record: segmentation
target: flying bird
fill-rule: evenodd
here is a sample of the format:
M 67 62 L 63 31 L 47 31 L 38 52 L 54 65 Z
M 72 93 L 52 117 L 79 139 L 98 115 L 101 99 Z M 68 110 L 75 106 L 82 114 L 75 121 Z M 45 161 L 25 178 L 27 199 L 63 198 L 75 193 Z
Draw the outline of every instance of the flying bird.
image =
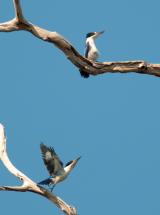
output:
M 63 163 L 62 162 L 56 153 L 53 147 L 48 147 L 42 143 L 41 142 L 40 147 L 42 155 L 42 158 L 47 169 L 50 175 L 50 177 L 38 183 L 38 185 L 48 185 L 52 193 L 52 191 L 56 184 L 64 180 L 65 180 L 77 163 L 78 161 L 81 157 L 78 157 L 77 159 L 70 161 L 63 167 Z
M 87 33 L 86 38 L 86 42 L 85 57 L 92 61 L 96 61 L 99 56 L 99 52 L 95 44 L 95 39 L 99 36 L 105 32 L 103 31 L 99 32 L 93 32 Z M 89 74 L 82 70 L 80 70 L 81 76 L 85 77 L 83 78 L 88 78 L 89 76 Z

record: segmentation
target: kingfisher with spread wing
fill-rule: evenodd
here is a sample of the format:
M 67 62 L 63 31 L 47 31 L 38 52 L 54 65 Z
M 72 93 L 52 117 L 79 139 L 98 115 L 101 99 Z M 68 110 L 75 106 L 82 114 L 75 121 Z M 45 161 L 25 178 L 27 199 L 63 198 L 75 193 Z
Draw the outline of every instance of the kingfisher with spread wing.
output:
M 56 184 L 62 181 L 67 178 L 67 177 L 70 173 L 77 163 L 78 161 L 81 157 L 79 157 L 76 159 L 69 162 L 63 168 L 63 164 L 61 160 L 60 160 L 53 147 L 48 147 L 42 143 L 41 142 L 40 147 L 41 151 L 43 160 L 46 167 L 50 175 L 50 177 L 38 183 L 38 185 L 47 185 L 50 187 L 51 191 L 51 193 Z

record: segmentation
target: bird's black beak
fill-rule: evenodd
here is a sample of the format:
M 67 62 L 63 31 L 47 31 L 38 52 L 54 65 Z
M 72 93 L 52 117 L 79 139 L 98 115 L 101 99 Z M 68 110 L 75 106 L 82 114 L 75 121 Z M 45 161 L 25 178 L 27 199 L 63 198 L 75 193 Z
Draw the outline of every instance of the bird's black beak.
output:
M 81 156 L 76 159 L 72 161 L 72 168 L 75 166 L 81 157 Z
M 102 34 L 106 31 L 102 30 L 104 31 L 99 32 L 99 34 Z
M 96 38 L 100 35 L 104 33 L 104 31 L 100 31 L 102 32 L 96 32 L 95 34 L 95 38 Z
M 77 161 L 82 157 L 80 156 L 75 160 Z

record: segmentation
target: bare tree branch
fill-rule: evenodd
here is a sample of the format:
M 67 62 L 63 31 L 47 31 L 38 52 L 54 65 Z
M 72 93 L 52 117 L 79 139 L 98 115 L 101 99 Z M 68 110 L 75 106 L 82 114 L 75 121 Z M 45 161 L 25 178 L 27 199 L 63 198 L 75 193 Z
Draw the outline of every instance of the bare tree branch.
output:
M 21 7 L 20 1 L 18 0 L 13 0 L 15 11 L 15 18 L 20 22 L 25 22 L 25 19 L 24 19 Z
M 46 189 L 38 185 L 23 173 L 14 166 L 9 159 L 8 156 L 6 148 L 6 138 L 4 128 L 2 124 L 0 124 L 0 158 L 4 165 L 8 170 L 10 172 L 16 177 L 20 179 L 23 182 L 21 186 L 0 186 L 0 191 L 12 191 L 25 192 L 30 191 L 28 192 L 33 192 L 42 196 L 48 199 L 63 211 L 65 214 L 70 215 L 77 215 L 77 212 L 75 208 L 69 205 L 61 199 Z
M 136 73 L 152 75 L 160 77 L 160 64 L 151 64 L 144 61 L 135 61 L 113 62 L 95 62 L 91 61 L 84 57 L 80 55 L 78 51 L 73 47 L 73 45 L 62 36 L 56 32 L 52 32 L 39 27 L 30 23 L 24 18 L 20 3 L 20 0 L 13 0 L 15 11 L 15 18 L 12 20 L 8 22 L 4 23 L 0 23 L 0 32 L 7 32 L 14 31 L 23 30 L 27 31 L 31 33 L 35 36 L 44 41 L 50 42 L 60 49 L 74 65 L 84 72 L 88 73 L 90 75 L 97 75 L 105 73 L 125 73 L 134 72 Z

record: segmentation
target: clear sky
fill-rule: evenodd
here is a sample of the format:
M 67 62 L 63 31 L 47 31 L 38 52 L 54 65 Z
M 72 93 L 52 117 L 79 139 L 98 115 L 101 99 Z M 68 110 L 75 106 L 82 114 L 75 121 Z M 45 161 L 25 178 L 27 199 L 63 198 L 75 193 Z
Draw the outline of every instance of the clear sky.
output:
M 79 214 L 136 215 L 160 215 L 160 174 L 159 170 L 160 158 L 159 154 L 160 148 L 160 78 L 144 75 L 134 74 L 106 74 L 86 79 L 81 78 L 77 68 L 70 63 L 61 51 L 52 45 L 39 40 L 27 32 L 0 33 L 0 122 L 5 125 L 7 134 L 8 152 L 11 160 L 17 167 L 35 181 L 39 181 L 49 176 L 41 158 L 39 145 L 42 140 L 47 146 L 53 146 L 62 159 L 64 163 L 81 155 L 82 158 L 68 179 L 56 187 L 54 192 L 63 199 L 77 208 Z M 56 0 L 36 1 L 21 1 L 26 18 L 31 22 L 52 31 L 57 31 L 69 40 L 80 53 L 84 53 L 85 34 L 91 31 L 106 31 L 97 41 L 97 45 L 101 53 L 100 61 L 145 60 L 152 63 L 160 63 L 160 47 L 159 43 L 160 33 L 159 21 L 160 17 L 159 9 L 160 5 L 159 0 L 110 0 L 88 1 L 84 0 L 78 1 L 73 0 L 67 1 Z M 59 210 L 47 200 L 37 195 L 30 193 L 6 192 L 0 192 L 1 210 L 5 215 L 14 214 L 62 214 Z M 6 21 L 14 17 L 12 0 L 2 0 L 0 8 L 0 22 Z M 6 170 L 0 162 L 0 185 L 16 185 L 20 182 Z

